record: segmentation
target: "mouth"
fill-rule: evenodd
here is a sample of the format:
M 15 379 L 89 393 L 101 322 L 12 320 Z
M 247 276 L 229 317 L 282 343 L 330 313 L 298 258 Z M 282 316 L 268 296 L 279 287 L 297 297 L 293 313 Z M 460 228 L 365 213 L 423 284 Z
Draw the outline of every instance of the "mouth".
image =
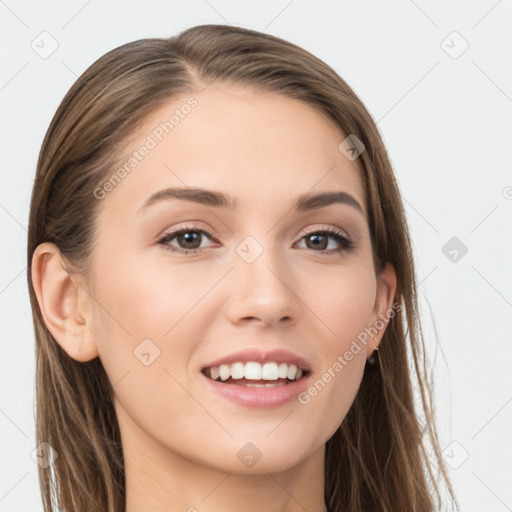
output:
M 249 361 L 247 362 L 235 362 L 231 364 L 223 364 L 205 368 L 201 371 L 205 376 L 214 381 L 240 386 L 251 387 L 276 387 L 288 385 L 306 378 L 309 374 L 309 370 L 299 367 L 292 363 L 285 363 L 269 362 L 262 364 L 255 361 Z

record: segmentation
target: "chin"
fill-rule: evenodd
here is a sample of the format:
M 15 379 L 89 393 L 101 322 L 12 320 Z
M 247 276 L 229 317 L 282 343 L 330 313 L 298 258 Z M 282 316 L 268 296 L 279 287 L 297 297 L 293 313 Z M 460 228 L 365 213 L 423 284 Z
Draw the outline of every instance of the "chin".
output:
M 229 445 L 224 448 L 219 447 L 214 453 L 210 452 L 209 460 L 204 460 L 202 464 L 223 472 L 244 475 L 250 474 L 255 475 L 286 471 L 300 464 L 324 445 L 315 446 L 308 450 L 298 438 L 296 442 L 288 437 L 285 443 L 282 438 L 271 439 L 272 434 L 267 440 L 262 435 L 259 440 L 249 441 L 230 440 Z

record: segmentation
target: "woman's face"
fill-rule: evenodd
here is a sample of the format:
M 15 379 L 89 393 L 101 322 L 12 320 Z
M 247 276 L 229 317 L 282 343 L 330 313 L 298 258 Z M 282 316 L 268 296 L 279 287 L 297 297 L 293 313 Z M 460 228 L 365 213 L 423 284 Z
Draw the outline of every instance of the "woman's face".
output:
M 357 165 L 338 148 L 347 135 L 310 106 L 277 94 L 257 93 L 243 88 L 214 82 L 202 92 L 179 96 L 154 113 L 135 136 L 129 153 L 112 173 L 117 176 L 95 193 L 99 209 L 97 231 L 88 284 L 95 304 L 88 319 L 99 356 L 114 387 L 116 408 L 126 449 L 137 450 L 146 460 L 176 456 L 230 473 L 282 471 L 319 452 L 344 419 L 359 388 L 366 360 L 375 344 L 357 342 L 357 337 L 387 311 L 393 291 L 391 273 L 375 276 L 365 196 Z M 224 358 L 231 358 L 226 370 L 247 378 L 214 383 L 205 368 L 218 367 Z M 290 371 L 299 357 L 304 375 L 294 383 L 278 376 Z M 311 201 L 316 194 L 343 192 L 338 202 Z M 260 366 L 269 386 L 257 386 Z M 181 199 L 162 192 L 168 189 L 180 190 Z M 223 194 L 230 206 L 221 203 L 213 194 Z M 303 208 L 296 208 L 297 199 L 307 195 Z M 183 228 L 186 232 L 177 236 L 172 233 Z M 266 359 L 268 351 L 281 351 Z M 259 361 L 268 365 L 244 364 Z

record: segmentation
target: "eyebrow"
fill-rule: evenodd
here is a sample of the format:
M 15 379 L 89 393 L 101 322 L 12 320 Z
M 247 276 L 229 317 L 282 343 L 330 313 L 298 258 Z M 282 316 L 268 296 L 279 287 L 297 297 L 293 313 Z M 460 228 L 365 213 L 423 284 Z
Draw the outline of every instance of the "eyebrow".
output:
M 153 194 L 149 198 L 138 211 L 139 212 L 160 201 L 172 199 L 176 199 L 188 201 L 215 208 L 220 208 L 232 210 L 236 210 L 239 205 L 238 200 L 221 192 L 197 188 L 166 188 Z M 302 212 L 318 209 L 334 204 L 339 203 L 349 205 L 357 210 L 366 217 L 366 214 L 358 201 L 351 195 L 346 192 L 340 191 L 333 191 L 331 192 L 325 192 L 314 195 L 307 193 L 298 197 L 292 206 L 292 210 Z

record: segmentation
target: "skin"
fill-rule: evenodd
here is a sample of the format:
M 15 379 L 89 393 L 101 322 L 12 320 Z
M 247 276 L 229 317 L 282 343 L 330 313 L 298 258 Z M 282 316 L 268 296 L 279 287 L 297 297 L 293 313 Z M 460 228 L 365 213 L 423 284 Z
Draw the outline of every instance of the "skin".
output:
M 205 512 L 254 511 L 286 512 L 324 510 L 324 445 L 345 418 L 360 385 L 366 360 L 381 340 L 385 327 L 306 405 L 294 400 L 280 407 L 260 409 L 234 404 L 209 389 L 199 371 L 206 363 L 244 348 L 285 348 L 305 358 L 311 365 L 313 383 L 346 351 L 357 336 L 391 308 L 396 286 L 396 275 L 390 264 L 377 276 L 373 265 L 366 199 L 356 161 L 349 161 L 337 148 L 346 136 L 332 121 L 299 100 L 216 82 L 203 91 L 193 93 L 199 104 L 99 203 L 96 245 L 87 277 L 69 275 L 56 245 L 44 243 L 35 250 L 32 268 L 34 286 L 46 325 L 58 343 L 76 361 L 86 361 L 99 356 L 113 385 L 126 465 L 127 512 L 176 510 Z M 169 186 L 205 188 L 223 192 L 239 200 L 237 212 L 173 199 L 159 202 L 137 213 L 150 195 Z M 299 194 L 341 190 L 350 194 L 361 204 L 364 214 L 347 204 L 336 204 L 301 214 L 290 210 Z M 157 242 L 166 232 L 191 225 L 215 234 L 211 238 L 199 234 L 202 253 L 190 254 L 172 253 Z M 190 94 L 174 98 L 152 115 L 137 132 L 130 151 L 137 150 L 156 126 L 189 98 Z M 351 238 L 357 246 L 350 251 L 320 256 L 319 251 L 341 247 L 332 237 L 319 248 L 312 243 L 311 234 L 332 226 Z M 234 249 L 249 235 L 264 249 L 260 256 L 249 265 Z M 149 366 L 144 366 L 133 352 L 148 337 L 161 353 Z M 261 451 L 261 459 L 250 469 L 236 455 L 250 441 Z M 188 246 L 176 238 L 166 244 L 182 249 Z

